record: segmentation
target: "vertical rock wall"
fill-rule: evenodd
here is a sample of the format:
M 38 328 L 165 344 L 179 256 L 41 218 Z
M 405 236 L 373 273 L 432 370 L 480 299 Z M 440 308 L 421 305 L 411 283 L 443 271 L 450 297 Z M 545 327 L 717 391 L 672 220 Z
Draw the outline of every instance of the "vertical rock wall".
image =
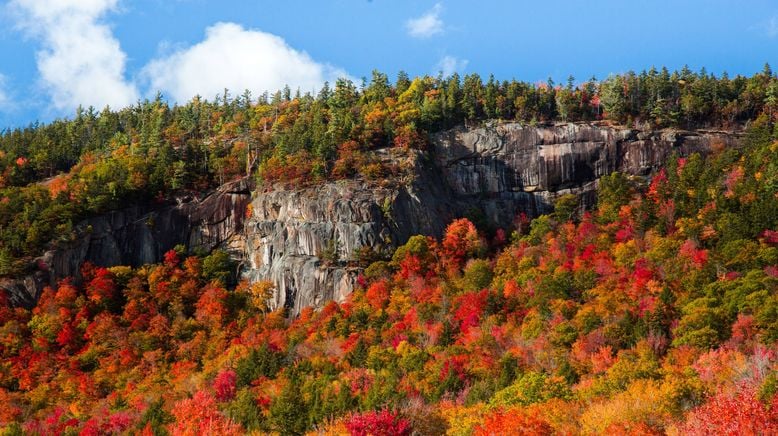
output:
M 478 214 L 493 226 L 508 227 L 519 213 L 535 216 L 552 211 L 554 198 L 567 192 L 579 195 L 584 207 L 592 206 L 598 178 L 615 170 L 638 176 L 649 176 L 674 152 L 682 156 L 697 152 L 705 153 L 718 146 L 738 146 L 738 135 L 721 132 L 665 130 L 645 131 L 592 124 L 560 124 L 537 126 L 507 123 L 468 129 L 461 127 L 434 135 L 432 153 L 400 157 L 389 153 L 380 153 L 384 158 L 409 160 L 413 177 L 382 184 L 354 180 L 331 182 L 308 188 L 273 187 L 255 193 L 247 180 L 227 184 L 205 198 L 182 199 L 178 204 L 154 208 L 135 207 L 88 219 L 79 225 L 80 237 L 73 244 L 50 251 L 36 261 L 37 271 L 24 279 L 0 281 L 15 305 L 33 305 L 42 287 L 64 276 L 77 275 L 80 264 L 87 260 L 102 266 L 135 265 L 160 261 L 163 253 L 179 243 L 208 250 L 220 247 L 228 250 L 241 264 L 242 275 L 249 280 L 272 280 L 276 286 L 274 304 L 296 314 L 305 306 L 320 306 L 328 300 L 342 300 L 353 290 L 359 271 L 355 262 L 361 250 L 390 251 L 416 234 L 441 236 L 447 224 L 456 217 Z M 324 260 L 322 255 L 333 249 L 336 254 Z M 250 203 L 251 216 L 245 216 Z

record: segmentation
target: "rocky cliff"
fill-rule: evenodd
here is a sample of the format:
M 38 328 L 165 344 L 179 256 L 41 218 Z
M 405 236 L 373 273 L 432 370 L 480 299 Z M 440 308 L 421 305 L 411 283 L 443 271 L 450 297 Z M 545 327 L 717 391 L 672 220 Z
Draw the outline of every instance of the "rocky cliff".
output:
M 645 177 L 661 165 L 672 152 L 680 155 L 737 145 L 740 136 L 727 132 L 666 130 L 646 131 L 592 124 L 556 124 L 537 127 L 508 122 L 469 129 L 459 127 L 433 136 L 433 149 L 428 155 L 395 153 L 391 150 L 377 151 L 382 159 L 400 160 L 411 169 L 409 178 L 382 184 L 354 180 L 333 182 L 306 188 L 271 187 L 252 193 L 247 180 L 226 185 L 203 199 L 183 199 L 177 204 L 155 209 L 132 208 L 93 218 L 79 225 L 80 237 L 74 245 L 51 251 L 38 260 L 38 272 L 20 281 L 5 281 L 0 286 L 9 290 L 15 304 L 32 304 L 43 285 L 77 273 L 79 265 L 86 259 L 99 265 L 138 264 L 160 260 L 163 253 L 178 243 L 208 249 L 224 247 L 240 262 L 243 276 L 251 280 L 271 280 L 276 284 L 275 305 L 288 307 L 293 314 L 306 306 L 318 306 L 329 300 L 341 300 L 353 290 L 359 270 L 353 263 L 362 250 L 389 251 L 415 234 L 440 236 L 451 218 L 477 213 L 494 226 L 507 227 L 521 211 L 533 216 L 551 211 L 554 197 L 568 192 L 579 195 L 585 208 L 593 203 L 597 179 L 615 170 Z
M 250 280 L 271 279 L 276 285 L 275 304 L 298 312 L 302 307 L 315 306 L 332 299 L 341 300 L 353 290 L 358 272 L 345 261 L 357 258 L 362 248 L 391 250 L 415 234 L 439 236 L 453 218 L 478 213 L 494 226 L 508 227 L 521 211 L 533 216 L 552 211 L 554 199 L 561 194 L 572 193 L 579 195 L 585 208 L 593 203 L 597 179 L 615 170 L 638 176 L 646 176 L 663 164 L 671 153 L 686 155 L 696 152 L 706 153 L 715 146 L 737 146 L 738 136 L 730 133 L 702 131 L 694 132 L 673 130 L 645 131 L 588 124 L 560 124 L 537 127 L 509 123 L 489 125 L 474 129 L 458 128 L 434 135 L 431 156 L 413 156 L 414 176 L 411 181 L 394 188 L 382 188 L 355 181 L 329 183 L 313 188 L 293 190 L 277 189 L 256 193 L 252 205 L 253 213 L 245 225 L 244 273 Z M 320 255 L 333 240 L 339 262 L 323 262 Z
M 72 243 L 59 245 L 48 251 L 34 261 L 34 272 L 21 280 L 0 280 L 0 288 L 7 289 L 12 305 L 33 306 L 45 285 L 53 285 L 64 277 L 79 277 L 81 264 L 88 261 L 100 266 L 111 266 L 122 265 L 137 266 L 160 261 L 164 253 L 179 244 L 183 244 L 193 249 L 211 250 L 217 247 L 231 248 L 236 255 L 242 254 L 241 235 L 246 207 L 250 200 L 252 187 L 247 179 L 224 185 L 214 192 L 202 197 L 193 196 L 180 198 L 173 204 L 154 206 L 135 206 L 87 219 L 76 226 L 76 237 Z

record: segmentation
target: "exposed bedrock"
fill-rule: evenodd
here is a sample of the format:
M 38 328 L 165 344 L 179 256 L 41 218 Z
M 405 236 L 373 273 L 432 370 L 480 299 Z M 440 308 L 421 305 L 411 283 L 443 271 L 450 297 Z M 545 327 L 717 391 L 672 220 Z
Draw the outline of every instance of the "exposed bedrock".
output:
M 52 250 L 37 260 L 38 271 L 22 280 L 4 280 L 0 286 L 8 290 L 14 304 L 32 305 L 43 286 L 68 275 L 77 275 L 80 264 L 87 260 L 103 266 L 140 264 L 159 261 L 165 251 L 178 244 L 207 249 L 226 248 L 241 265 L 241 275 L 250 280 L 272 280 L 276 286 L 274 305 L 287 307 L 293 315 L 306 306 L 320 306 L 328 300 L 343 300 L 354 288 L 359 271 L 354 262 L 361 250 L 390 251 L 415 234 L 440 236 L 451 219 L 476 213 L 494 226 L 507 227 L 521 211 L 532 217 L 552 210 L 555 197 L 568 192 L 579 195 L 584 208 L 593 205 L 597 178 L 617 170 L 637 176 L 649 176 L 673 153 L 683 156 L 696 152 L 706 153 L 715 147 L 737 146 L 740 135 L 725 132 L 666 130 L 646 131 L 586 123 L 529 126 L 517 123 L 491 124 L 476 128 L 460 127 L 433 135 L 433 149 L 429 156 L 396 154 L 388 150 L 377 151 L 382 159 L 402 160 L 401 165 L 412 168 L 410 177 L 384 184 L 354 180 L 330 182 L 303 188 L 278 186 L 253 192 L 248 180 L 230 183 L 202 199 L 185 199 L 174 205 L 154 208 L 130 208 L 86 220 L 79 225 L 80 237 L 72 245 Z
M 43 288 L 65 277 L 79 277 L 81 265 L 87 261 L 99 266 L 111 266 L 122 265 L 137 266 L 160 261 L 164 253 L 179 244 L 210 250 L 222 246 L 226 248 L 234 247 L 235 254 L 243 251 L 239 242 L 246 209 L 251 197 L 251 187 L 246 179 L 224 185 L 214 192 L 202 198 L 181 198 L 176 204 L 159 206 L 136 206 L 93 217 L 83 221 L 76 226 L 77 238 L 71 243 L 59 244 L 34 261 L 34 272 L 25 278 L 17 280 L 0 279 L 0 288 L 5 288 L 13 305 L 30 307 L 34 305 Z

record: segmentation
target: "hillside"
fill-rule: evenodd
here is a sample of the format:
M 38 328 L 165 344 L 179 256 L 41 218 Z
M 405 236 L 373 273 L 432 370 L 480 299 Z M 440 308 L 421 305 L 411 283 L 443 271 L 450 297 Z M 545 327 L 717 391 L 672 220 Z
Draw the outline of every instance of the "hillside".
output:
M 480 80 L 477 76 L 389 81 L 378 72 L 362 90 L 344 81 L 316 96 L 243 97 L 169 107 L 159 99 L 117 112 L 82 112 L 76 119 L 9 132 L 0 137 L 4 172 L 0 216 L 0 347 L 0 426 L 6 434 L 204 434 L 278 433 L 283 434 L 673 434 L 778 433 L 778 139 L 772 99 L 778 80 L 769 70 L 750 78 L 715 78 L 704 73 L 652 71 L 566 87 Z

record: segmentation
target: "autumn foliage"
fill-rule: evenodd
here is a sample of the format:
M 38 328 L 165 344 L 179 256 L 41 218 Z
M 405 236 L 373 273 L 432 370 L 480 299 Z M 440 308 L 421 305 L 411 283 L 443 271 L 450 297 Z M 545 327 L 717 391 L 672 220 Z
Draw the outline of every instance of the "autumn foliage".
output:
M 10 434 L 306 434 L 609 434 L 775 434 L 778 430 L 778 214 L 776 145 L 773 126 L 764 119 L 753 124 L 743 148 L 670 160 L 665 171 L 645 185 L 614 174 L 600 180 L 598 209 L 528 219 L 519 215 L 512 229 L 479 229 L 470 219 L 454 219 L 440 238 L 414 236 L 388 256 L 362 270 L 353 293 L 343 301 L 305 309 L 296 318 L 274 306 L 272 282 L 231 284 L 225 277 L 232 269 L 224 252 L 201 257 L 171 250 L 160 264 L 132 268 L 83 265 L 79 278 L 68 278 L 44 289 L 34 309 L 12 308 L 5 293 L 0 295 L 0 429 Z M 408 103 L 423 85 L 408 88 L 402 118 L 418 116 Z M 376 112 L 370 138 L 386 134 L 380 124 L 389 119 Z M 418 98 L 439 98 L 422 92 Z

